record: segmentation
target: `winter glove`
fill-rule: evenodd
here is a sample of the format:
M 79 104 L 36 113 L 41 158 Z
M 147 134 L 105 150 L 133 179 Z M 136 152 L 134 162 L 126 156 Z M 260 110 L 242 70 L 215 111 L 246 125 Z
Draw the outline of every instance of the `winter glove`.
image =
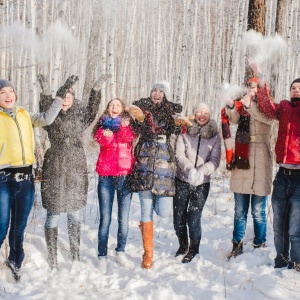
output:
M 93 88 L 96 92 L 100 91 L 101 89 L 105 88 L 105 86 L 107 82 L 111 77 L 112 79 L 112 75 L 110 74 L 102 74 L 95 82 Z
M 174 120 L 175 125 L 179 127 L 180 126 L 186 125 L 188 126 L 192 126 L 192 124 L 188 117 L 184 117 L 176 116 L 175 115 Z
M 188 177 L 188 181 L 191 185 L 196 186 L 198 186 L 202 184 L 204 179 L 204 174 L 202 170 L 198 170 L 198 171 L 194 168 L 190 170 Z
M 127 107 L 126 106 L 125 111 L 127 111 L 129 113 L 133 120 L 136 120 L 141 123 L 144 122 L 145 116 L 143 112 L 138 106 L 134 105 L 131 105 Z
M 37 77 L 38 80 L 43 94 L 48 95 L 50 95 L 49 83 L 45 76 L 42 74 L 38 74 Z
M 204 179 L 204 174 L 202 170 L 200 169 L 196 172 L 194 180 L 195 186 L 198 186 L 202 184 Z
M 65 98 L 68 91 L 78 80 L 79 79 L 78 76 L 73 75 L 69 77 L 64 84 L 64 85 L 59 88 L 56 94 L 56 97 L 59 97 L 63 99 Z

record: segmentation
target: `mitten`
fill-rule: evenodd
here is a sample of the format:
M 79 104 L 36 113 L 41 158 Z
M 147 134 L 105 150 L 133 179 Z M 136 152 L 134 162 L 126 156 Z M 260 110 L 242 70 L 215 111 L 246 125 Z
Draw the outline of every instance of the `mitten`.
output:
M 143 112 L 138 106 L 134 105 L 131 105 L 127 107 L 126 106 L 125 111 L 127 111 L 129 113 L 133 120 L 136 120 L 141 123 L 144 122 L 145 118 L 145 116 Z
M 40 84 L 41 90 L 42 88 L 42 93 L 46 95 L 50 95 L 49 84 L 46 78 L 43 74 L 39 74 L 38 73 L 37 78 Z
M 191 126 L 193 125 L 189 119 L 188 117 L 175 117 L 174 120 L 175 125 L 179 127 L 179 126 L 188 125 L 186 126 Z
M 194 177 L 194 185 L 197 186 L 201 185 L 203 182 L 204 178 L 204 174 L 202 170 L 200 168 L 196 173 Z
M 111 74 L 102 74 L 95 82 L 93 88 L 96 92 L 100 91 L 101 89 L 105 88 L 105 86 L 107 82 L 112 76 Z
M 79 79 L 78 76 L 73 75 L 69 77 L 64 84 L 64 85 L 59 88 L 56 94 L 56 97 L 59 97 L 63 99 L 65 98 L 68 91 L 78 80 Z
M 197 170 L 194 168 L 190 170 L 188 176 L 188 183 L 192 185 L 195 185 L 194 181 L 196 173 L 197 173 Z

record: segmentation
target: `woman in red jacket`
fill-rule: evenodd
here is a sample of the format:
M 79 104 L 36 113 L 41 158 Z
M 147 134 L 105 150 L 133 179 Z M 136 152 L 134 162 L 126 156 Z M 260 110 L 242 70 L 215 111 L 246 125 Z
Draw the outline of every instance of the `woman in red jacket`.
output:
M 130 119 L 124 112 L 125 105 L 122 100 L 115 98 L 109 102 L 103 115 L 101 116 L 94 129 L 94 137 L 100 145 L 100 152 L 96 166 L 96 170 L 99 175 L 98 190 L 98 195 L 100 214 L 100 221 L 98 235 L 98 251 L 99 267 L 102 268 L 102 272 L 106 274 L 107 259 L 107 249 L 109 230 L 111 219 L 115 191 L 117 191 L 118 211 L 118 228 L 116 254 L 116 259 L 118 263 L 124 267 L 129 267 L 130 265 L 124 253 L 128 231 L 128 222 L 131 200 L 131 192 L 128 185 L 128 175 L 131 173 L 134 161 L 132 154 L 132 145 L 136 135 L 130 125 Z

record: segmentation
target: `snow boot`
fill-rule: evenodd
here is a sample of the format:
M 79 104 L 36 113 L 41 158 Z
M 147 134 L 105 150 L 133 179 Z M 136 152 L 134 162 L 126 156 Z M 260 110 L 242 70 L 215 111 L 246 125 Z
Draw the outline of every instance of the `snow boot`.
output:
M 58 232 L 58 228 L 48 228 L 44 227 L 46 243 L 48 252 L 47 262 L 51 270 L 56 269 L 58 268 L 57 255 L 57 244 Z
M 5 262 L 5 266 L 11 271 L 13 278 L 16 282 L 19 282 L 21 278 L 20 273 L 20 269 L 15 266 L 14 263 L 11 262 L 7 259 Z
M 183 257 L 182 262 L 183 263 L 187 263 L 191 262 L 194 257 L 199 253 L 199 249 L 200 241 L 192 240 L 191 239 L 189 249 L 186 255 Z
M 153 221 L 149 221 L 151 222 L 140 222 L 140 226 L 142 235 L 144 250 L 142 265 L 140 266 L 145 269 L 149 269 L 152 267 L 153 263 L 153 254 L 154 250 L 153 237 Z
M 232 257 L 236 257 L 242 254 L 243 254 L 243 240 L 242 240 L 238 243 L 237 243 L 232 240 L 233 246 L 231 253 L 228 255 L 228 259 L 230 259 Z
M 265 243 L 262 243 L 257 245 L 253 243 L 253 246 L 255 249 L 260 248 L 264 248 L 265 247 Z
M 189 248 L 189 246 L 188 237 L 186 236 L 182 237 L 178 237 L 179 245 L 179 247 L 176 253 L 175 252 L 175 257 L 179 256 L 180 255 L 185 255 L 187 252 Z
M 70 259 L 73 261 L 80 261 L 79 249 L 80 247 L 80 233 L 81 225 L 79 224 L 69 224 L 68 227 L 68 231 L 70 246 Z

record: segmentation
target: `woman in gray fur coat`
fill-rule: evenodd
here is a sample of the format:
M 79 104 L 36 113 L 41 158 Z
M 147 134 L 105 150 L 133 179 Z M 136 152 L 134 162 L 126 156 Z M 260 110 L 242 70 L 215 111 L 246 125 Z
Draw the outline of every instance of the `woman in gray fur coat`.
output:
M 182 263 L 189 263 L 199 251 L 199 247 L 201 238 L 201 214 L 209 193 L 210 185 L 210 176 L 218 167 L 220 162 L 221 148 L 221 141 L 216 122 L 210 118 L 210 109 L 206 103 L 200 103 L 198 107 L 194 110 L 195 118 L 193 122 L 193 126 L 189 127 L 186 133 L 179 136 L 176 143 L 176 151 L 175 155 L 177 168 L 175 182 L 176 192 L 173 201 L 173 210 L 174 226 L 179 242 L 179 249 L 174 256 L 183 255 Z
M 89 100 L 87 106 L 82 105 L 75 97 L 74 91 L 71 87 L 79 78 L 72 75 L 62 87 L 67 87 L 68 91 L 64 100 L 61 111 L 53 124 L 43 128 L 47 131 L 51 146 L 47 151 L 44 158 L 41 190 L 43 207 L 47 210 L 47 216 L 45 224 L 45 235 L 48 252 L 48 264 L 51 269 L 57 268 L 57 247 L 58 225 L 61 213 L 67 213 L 68 223 L 68 230 L 70 246 L 70 257 L 72 261 L 79 260 L 80 232 L 80 209 L 84 207 L 87 203 L 88 181 L 87 165 L 82 140 L 83 132 L 94 120 L 97 114 L 101 100 L 101 90 L 110 75 L 102 75 L 96 82 L 90 93 Z M 42 110 L 49 106 L 52 101 L 52 96 L 48 92 L 48 88 L 43 75 L 39 75 L 39 79 L 42 89 L 40 105 L 40 109 Z

